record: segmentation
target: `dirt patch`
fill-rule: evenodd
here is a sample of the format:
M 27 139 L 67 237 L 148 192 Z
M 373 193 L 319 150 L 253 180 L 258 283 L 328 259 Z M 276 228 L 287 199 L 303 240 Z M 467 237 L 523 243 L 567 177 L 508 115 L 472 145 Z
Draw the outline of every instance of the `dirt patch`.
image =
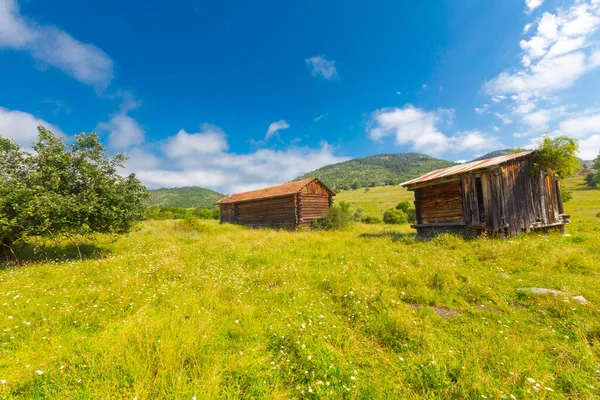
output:
M 420 310 L 420 309 L 425 307 L 426 306 L 414 303 L 407 303 L 405 304 L 414 310 Z
M 274 284 L 270 284 L 266 287 L 268 291 L 273 290 L 274 290 L 280 287 L 279 286 L 279 285 L 275 283 Z
M 434 310 L 440 317 L 445 318 L 454 317 L 459 315 L 461 314 L 457 311 L 446 307 L 434 307 Z

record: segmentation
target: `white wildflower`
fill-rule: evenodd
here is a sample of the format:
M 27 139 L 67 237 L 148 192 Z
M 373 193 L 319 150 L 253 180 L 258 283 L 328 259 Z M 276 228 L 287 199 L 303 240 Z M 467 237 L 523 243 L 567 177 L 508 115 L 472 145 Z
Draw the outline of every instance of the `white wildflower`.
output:
M 43 373 L 43 371 L 41 370 L 37 370 L 35 371 L 38 375 L 42 375 Z

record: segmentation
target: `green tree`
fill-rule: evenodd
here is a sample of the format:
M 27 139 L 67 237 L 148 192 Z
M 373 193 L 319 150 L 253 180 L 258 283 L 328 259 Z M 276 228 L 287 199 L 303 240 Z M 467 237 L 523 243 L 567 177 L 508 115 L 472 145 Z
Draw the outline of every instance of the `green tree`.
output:
M 15 245 L 29 242 L 32 237 L 72 240 L 79 250 L 78 241 L 95 233 L 122 234 L 130 231 L 134 223 L 144 216 L 144 201 L 148 198 L 147 190 L 136 178 L 134 174 L 124 177 L 118 174 L 118 169 L 124 167 L 126 156 L 119 154 L 111 158 L 107 157 L 97 135 L 92 133 L 75 135 L 75 143 L 67 147 L 63 139 L 41 126 L 38 127 L 39 139 L 33 146 L 33 152 L 24 151 L 9 139 L 0 137 L 0 237 L 3 245 L 11 249 Z
M 586 184 L 592 187 L 597 187 L 600 183 L 600 153 L 594 161 L 594 163 L 592 167 L 595 171 L 591 173 L 589 173 L 586 177 Z
M 535 154 L 534 167 L 534 171 L 541 171 L 550 176 L 562 179 L 568 178 L 580 167 L 580 163 L 576 155 L 578 148 L 578 144 L 576 140 L 566 136 L 560 136 L 553 138 L 546 136 L 542 140 Z
M 546 136 L 542 140 L 535 154 L 533 172 L 537 173 L 541 171 L 548 176 L 554 177 L 561 180 L 565 179 L 574 174 L 575 171 L 581 167 L 579 160 L 576 156 L 579 147 L 576 140 L 566 136 L 560 136 L 553 138 Z M 569 201 L 572 198 L 572 194 L 564 188 L 561 194 L 563 202 Z

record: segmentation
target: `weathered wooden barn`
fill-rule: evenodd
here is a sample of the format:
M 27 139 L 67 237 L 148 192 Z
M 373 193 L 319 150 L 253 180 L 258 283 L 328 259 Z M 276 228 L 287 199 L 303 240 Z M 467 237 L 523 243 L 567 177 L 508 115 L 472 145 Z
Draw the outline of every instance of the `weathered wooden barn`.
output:
M 257 227 L 273 227 L 293 230 L 298 228 L 311 226 L 314 220 L 321 219 L 326 211 L 331 207 L 334 194 L 326 185 L 316 178 L 305 179 L 263 189 L 230 195 L 214 203 L 220 206 L 221 216 L 221 224 L 226 222 Z
M 564 214 L 560 185 L 558 180 L 541 172 L 533 173 L 534 152 L 528 151 L 458 165 L 434 171 L 400 185 L 414 192 L 417 221 L 413 226 L 417 231 L 419 236 L 429 236 L 436 232 L 454 232 L 470 235 L 478 235 L 484 232 L 499 234 L 505 236 L 513 236 L 539 228 L 560 228 L 564 233 L 564 227 L 569 221 L 569 216 Z

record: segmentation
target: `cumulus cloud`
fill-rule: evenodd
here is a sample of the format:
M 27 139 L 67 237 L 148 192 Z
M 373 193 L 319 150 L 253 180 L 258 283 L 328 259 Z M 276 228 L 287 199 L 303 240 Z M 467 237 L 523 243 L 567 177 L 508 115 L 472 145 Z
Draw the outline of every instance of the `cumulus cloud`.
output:
M 600 133 L 591 136 L 584 140 L 580 140 L 579 144 L 580 148 L 579 157 L 585 160 L 592 160 L 596 158 L 600 153 Z
M 16 110 L 10 110 L 0 107 L 0 135 L 11 139 L 16 143 L 26 148 L 29 148 L 33 142 L 37 140 L 38 136 L 37 126 L 42 125 L 58 134 L 63 134 L 59 128 L 54 125 L 31 114 Z
M 543 109 L 528 113 L 523 116 L 523 122 L 527 123 L 531 128 L 538 129 L 543 129 L 547 128 L 549 122 L 558 118 L 562 116 L 566 111 L 566 107 L 559 107 L 548 109 Z
M 305 61 L 309 68 L 313 76 L 320 76 L 327 80 L 335 79 L 339 78 L 337 72 L 335 65 L 335 61 L 326 59 L 322 54 L 321 56 L 314 56 L 306 59 Z
M 600 4 L 593 0 L 586 2 L 578 2 L 566 9 L 558 9 L 556 13 L 544 13 L 542 17 L 537 23 L 537 31 L 533 36 L 520 42 L 520 46 L 524 53 L 522 60 L 523 68 L 513 71 L 506 71 L 485 84 L 484 89 L 491 95 L 531 92 L 549 93 L 569 88 L 586 73 L 600 65 L 589 48 L 590 38 L 600 25 Z M 533 25 L 529 23 L 525 32 L 530 30 Z
M 167 157 L 185 162 L 188 165 L 195 163 L 196 156 L 210 155 L 225 152 L 229 146 L 224 133 L 219 127 L 209 124 L 204 124 L 200 133 L 188 133 L 182 129 L 174 136 L 168 138 L 163 148 Z
M 331 164 L 347 160 L 348 158 L 334 155 L 334 149 L 324 141 L 317 148 L 293 146 L 283 150 L 260 149 L 254 152 L 243 154 L 230 152 L 225 132 L 216 126 L 205 123 L 199 133 L 189 133 L 183 130 L 161 142 L 158 149 L 150 153 L 142 149 L 134 149 L 128 152 L 130 159 L 126 172 L 135 172 L 146 185 L 152 188 L 197 185 L 214 189 L 226 193 L 231 193 L 265 187 L 289 181 L 306 172 Z
M 540 6 L 541 6 L 544 0 L 526 0 L 526 2 L 527 12 L 531 12 Z
M 108 141 L 111 148 L 117 151 L 127 150 L 133 146 L 140 144 L 144 141 L 144 131 L 140 124 L 133 118 L 123 113 L 119 113 L 112 116 L 108 122 L 102 122 L 97 125 L 96 130 L 101 132 L 106 130 L 108 133 Z
M 280 120 L 270 124 L 267 130 L 264 140 L 267 141 L 274 135 L 278 133 L 281 130 L 287 129 L 291 126 L 284 120 Z
M 373 140 L 381 140 L 387 137 L 393 137 L 397 145 L 410 145 L 413 150 L 436 155 L 448 152 L 492 149 L 501 145 L 498 139 L 480 131 L 474 131 L 460 132 L 451 136 L 444 134 L 440 128 L 448 123 L 453 118 L 453 110 L 426 111 L 410 105 L 401 108 L 386 108 L 377 110 L 372 113 L 367 126 L 367 134 Z
M 36 24 L 21 15 L 16 0 L 1 0 L 0 5 L 0 47 L 18 50 L 27 51 L 37 60 L 63 70 L 67 74 L 84 83 L 92 85 L 98 89 L 104 89 L 113 78 L 113 61 L 100 49 L 90 44 L 80 42 L 65 32 L 53 26 L 44 26 Z
M 562 93 L 569 93 L 571 98 L 576 98 L 571 89 L 585 76 L 600 66 L 600 53 L 596 35 L 600 27 L 600 0 L 573 0 L 570 6 L 562 6 L 551 12 L 544 12 L 539 18 L 527 24 L 522 33 L 527 36 L 518 44 L 522 51 L 520 67 L 504 71 L 494 78 L 484 84 L 483 89 L 492 99 L 495 104 L 493 108 L 484 111 L 500 116 L 504 116 L 528 126 L 533 132 L 549 129 L 582 139 L 582 143 L 599 132 L 593 125 L 598 123 L 594 116 L 577 111 L 578 106 L 574 104 L 560 105 Z M 532 10 L 540 6 L 541 2 L 528 2 L 528 8 Z M 532 135 L 522 131 L 513 135 L 518 138 L 524 138 Z M 500 96 L 506 97 L 506 102 L 494 101 Z
M 560 132 L 576 138 L 581 138 L 591 134 L 600 134 L 600 114 L 593 115 L 590 115 L 570 118 L 565 120 L 560 123 L 558 129 Z
M 129 149 L 144 142 L 145 136 L 145 132 L 141 125 L 135 119 L 128 115 L 129 111 L 136 109 L 141 106 L 141 101 L 137 100 L 130 92 L 122 91 L 116 95 L 123 99 L 118 111 L 110 116 L 109 121 L 99 123 L 95 130 L 99 132 L 106 132 L 108 135 L 108 143 L 111 149 L 118 151 L 124 151 Z

